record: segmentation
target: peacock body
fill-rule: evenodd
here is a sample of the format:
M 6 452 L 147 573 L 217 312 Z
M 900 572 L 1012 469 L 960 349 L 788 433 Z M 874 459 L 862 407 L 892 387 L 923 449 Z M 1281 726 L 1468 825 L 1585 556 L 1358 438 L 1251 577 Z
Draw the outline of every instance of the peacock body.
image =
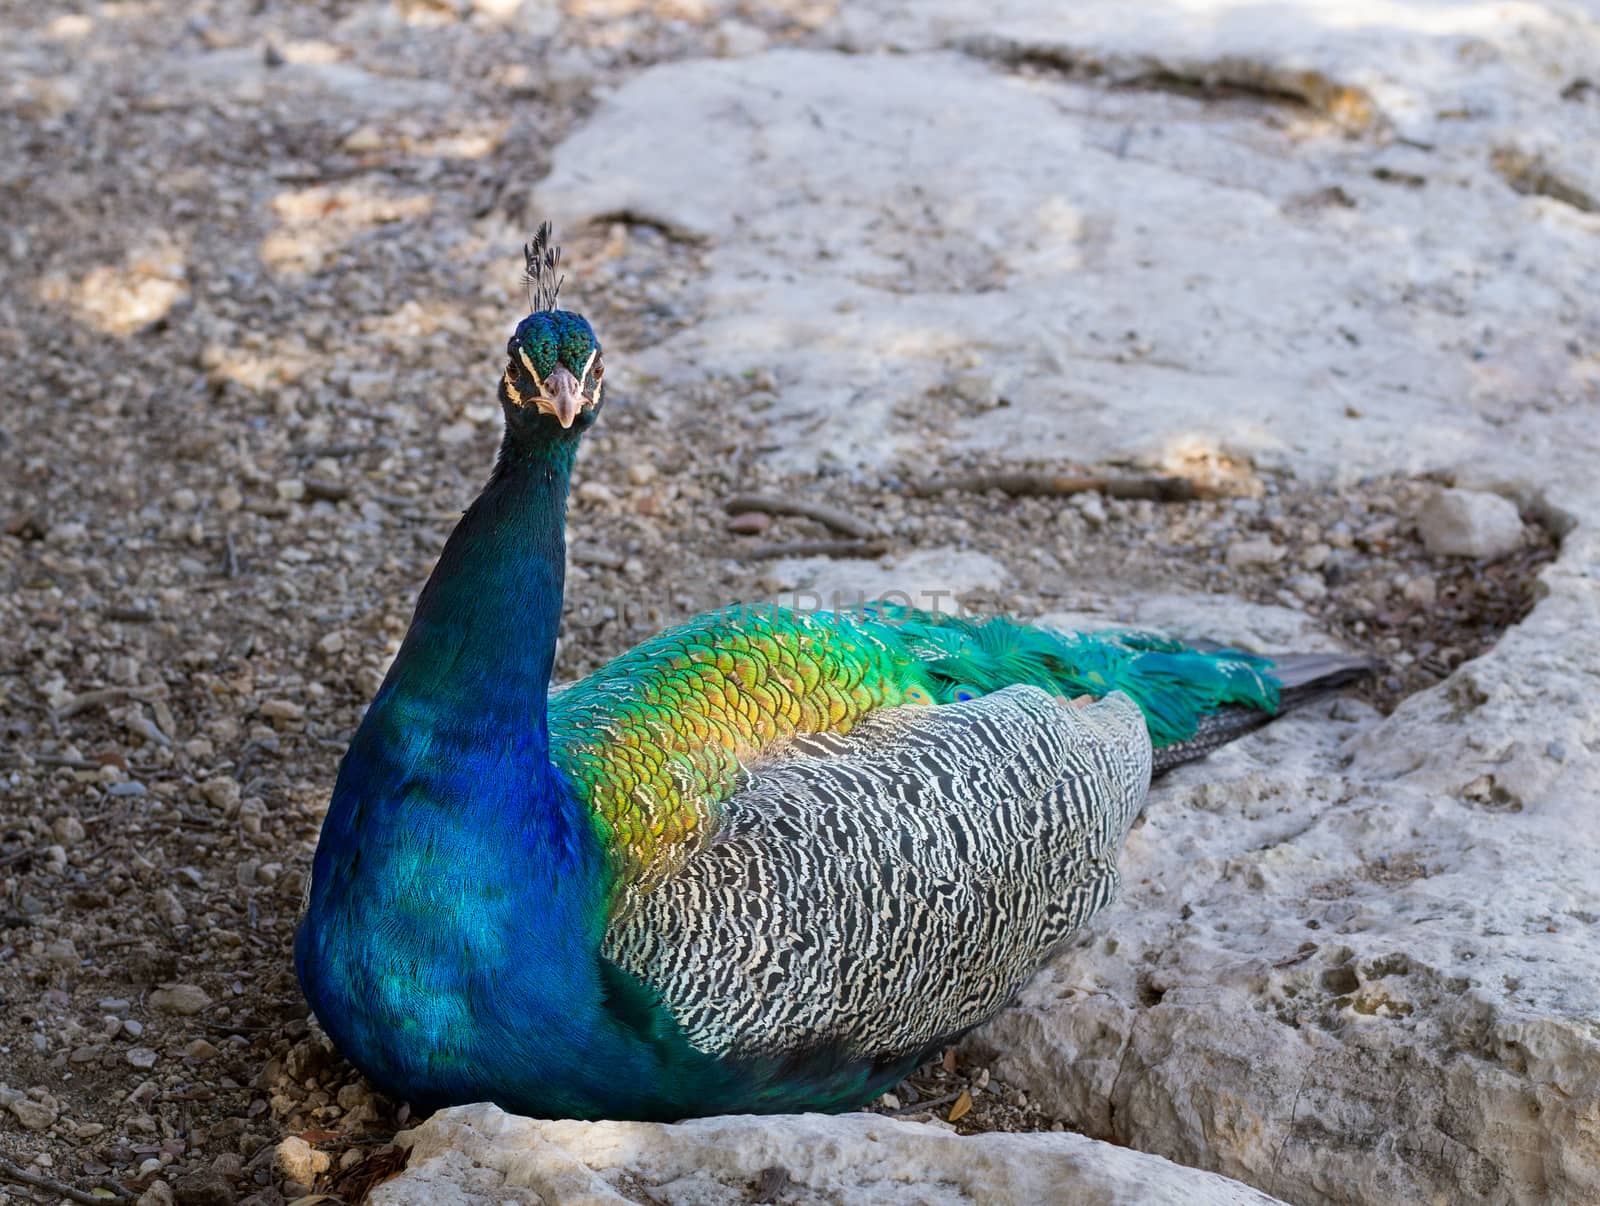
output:
M 493 477 L 452 534 L 420 599 L 407 638 L 343 759 L 315 858 L 295 962 L 308 1000 L 337 1046 L 381 1088 L 425 1107 L 481 1099 L 542 1116 L 668 1118 L 710 1113 L 852 1107 L 892 1084 L 951 1038 L 989 1017 L 1066 937 L 1114 896 L 1117 854 L 1156 769 L 1196 756 L 1365 669 L 1357 659 L 1322 656 L 1272 660 L 1130 632 L 1074 634 L 885 606 L 816 615 L 760 605 L 713 612 L 661 633 L 564 691 L 548 690 L 564 586 L 564 502 L 579 438 L 600 411 L 600 345 L 581 316 L 554 308 L 552 256 L 529 248 L 543 303 L 513 334 L 500 390 L 507 430 Z

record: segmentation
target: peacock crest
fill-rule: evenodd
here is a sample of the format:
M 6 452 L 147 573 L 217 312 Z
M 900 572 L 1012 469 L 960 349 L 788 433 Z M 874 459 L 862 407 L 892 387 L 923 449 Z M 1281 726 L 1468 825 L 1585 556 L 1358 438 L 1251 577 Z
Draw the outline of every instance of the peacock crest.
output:
M 551 223 L 547 220 L 539 226 L 532 240 L 524 245 L 525 259 L 524 278 L 531 312 L 552 311 L 557 309 L 559 291 L 564 281 L 564 275 L 558 275 L 561 253 L 560 247 L 554 244 Z

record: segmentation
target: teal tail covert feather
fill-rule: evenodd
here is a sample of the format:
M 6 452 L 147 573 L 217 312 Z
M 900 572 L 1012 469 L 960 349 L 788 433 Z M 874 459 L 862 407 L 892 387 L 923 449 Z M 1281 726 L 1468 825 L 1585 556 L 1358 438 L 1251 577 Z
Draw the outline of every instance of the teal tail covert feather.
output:
M 452 533 L 418 602 L 407 637 L 342 760 L 315 857 L 294 959 L 307 1000 L 339 1049 L 383 1090 L 424 1108 L 487 1099 L 511 1110 L 546 1116 L 664 1119 L 728 1112 L 852 1108 L 884 1090 L 952 1039 L 993 1014 L 1059 945 L 1115 895 L 1118 853 L 1155 773 L 1196 757 L 1371 668 L 1342 654 L 1268 658 L 1131 631 L 1062 633 L 1007 619 L 978 620 L 879 604 L 834 614 L 734 605 L 663 631 L 564 691 L 549 690 L 564 591 L 566 496 L 579 442 L 602 411 L 603 351 L 588 321 L 558 307 L 558 257 L 545 226 L 526 250 L 533 312 L 513 332 L 498 389 L 506 430 L 491 480 Z

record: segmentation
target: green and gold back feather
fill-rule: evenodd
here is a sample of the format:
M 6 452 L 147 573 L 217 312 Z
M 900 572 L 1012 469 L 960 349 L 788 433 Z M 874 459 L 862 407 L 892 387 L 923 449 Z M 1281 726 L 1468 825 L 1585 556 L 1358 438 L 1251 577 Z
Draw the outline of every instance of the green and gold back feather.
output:
M 620 882 L 647 886 L 676 867 L 716 831 L 720 804 L 740 788 L 750 768 L 797 735 L 850 732 L 861 719 L 880 708 L 955 702 L 1026 684 L 1069 697 L 1124 691 L 1144 708 L 1156 747 L 1193 738 L 1201 716 L 1229 703 L 1274 712 L 1278 691 L 1267 660 L 1231 651 L 1201 652 L 1159 635 L 1127 631 L 1067 635 L 1005 619 L 975 619 L 875 603 L 854 611 L 809 614 L 761 604 L 714 611 L 659 634 L 551 699 L 552 756 L 591 808 Z

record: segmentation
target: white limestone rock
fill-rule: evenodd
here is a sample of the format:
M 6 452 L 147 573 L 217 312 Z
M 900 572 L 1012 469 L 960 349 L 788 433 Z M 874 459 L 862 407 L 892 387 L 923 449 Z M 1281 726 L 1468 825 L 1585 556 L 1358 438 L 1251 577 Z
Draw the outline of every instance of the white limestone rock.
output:
M 1594 537 L 1581 527 L 1546 578 L 1552 593 L 1490 653 L 1383 719 L 1350 700 L 1307 710 L 1158 783 L 1123 855 L 1124 896 L 973 1041 L 1003 1077 L 1087 1131 L 1241 1179 L 1296 1202 L 1429 1200 L 1582 1201 L 1600 1195 L 1600 1044 L 1591 1021 L 1600 1014 L 1600 867 L 1592 856 L 1600 775 L 1593 752 L 1600 730 L 1591 687 L 1600 659 L 1569 637 L 1599 614 Z M 1229 633 L 1211 615 L 1203 625 L 1245 646 L 1255 645 L 1248 615 Z M 1600 516 L 1600 500 L 1588 493 L 1584 513 Z
M 627 80 L 556 153 L 529 209 L 567 223 L 624 212 L 707 244 L 698 323 L 635 358 L 668 397 L 700 378 L 767 372 L 778 382 L 773 439 L 777 464 L 880 463 L 913 448 L 921 462 L 966 447 L 1012 456 L 1170 463 L 1199 444 L 1257 464 L 1325 478 L 1449 469 L 1530 441 L 1531 432 L 1505 420 L 1526 399 L 1581 391 L 1596 317 L 1582 306 L 1594 237 L 1583 209 L 1539 195 L 1537 172 L 1511 187 L 1491 148 L 1517 140 L 1554 149 L 1600 136 L 1600 107 L 1560 102 L 1553 80 L 1600 76 L 1591 21 L 1532 6 L 1382 4 L 1364 18 L 1309 3 L 1183 5 L 1153 15 L 1113 0 L 1074 7 L 1070 23 L 1052 0 L 855 5 L 846 20 L 851 55 L 784 49 L 740 59 L 665 64 Z M 1157 87 L 1172 78 L 1263 89 L 1246 102 L 1214 104 Z M 1116 91 L 1084 81 L 1101 74 L 1144 85 Z M 1283 104 L 1280 92 L 1308 97 L 1307 108 Z
M 1230 568 L 1270 565 L 1282 560 L 1286 553 L 1284 548 L 1268 538 L 1238 539 L 1226 549 L 1225 562 Z
M 1072 1134 L 960 1136 L 928 1126 L 866 1114 L 712 1118 L 676 1124 L 538 1121 L 507 1115 L 489 1104 L 442 1111 L 399 1138 L 412 1149 L 406 1172 L 372 1191 L 372 1206 L 501 1206 L 505 1203 L 592 1206 L 639 1201 L 639 1190 L 669 1206 L 735 1206 L 752 1201 L 873 1206 L 948 1206 L 976 1202 L 1005 1206 L 1057 1202 L 1097 1206 L 1181 1201 L 1189 1206 L 1266 1206 L 1276 1200 L 1227 1179 Z
M 1047 0 L 862 0 L 840 16 L 840 53 L 792 50 L 654 68 L 626 81 L 562 147 L 533 204 L 564 222 L 625 212 L 704 242 L 703 319 L 639 357 L 669 397 L 698 374 L 772 373 L 779 463 L 938 461 L 962 450 L 1046 460 L 1172 463 L 1199 447 L 1313 482 L 1426 471 L 1536 516 L 1565 538 L 1536 609 L 1490 652 L 1383 718 L 1351 698 L 1309 709 L 1160 782 L 1124 856 L 1125 894 L 972 1042 L 989 1050 L 999 1074 L 1087 1133 L 1232 1176 L 1297 1203 L 1600 1201 L 1600 704 L 1600 553 L 1600 400 L 1596 157 L 1600 108 L 1568 85 L 1600 78 L 1600 28 L 1592 5 L 1358 0 L 1348 5 L 1224 0 L 1152 6 Z M 1111 566 L 1077 619 L 1218 637 L 1254 648 L 1316 648 L 1305 616 L 1216 596 L 1134 597 Z
M 1517 505 L 1498 495 L 1479 491 L 1449 489 L 1439 491 L 1424 503 L 1418 517 L 1418 527 L 1427 550 L 1436 555 L 1494 559 L 1507 555 L 1521 546 L 1525 537 Z

